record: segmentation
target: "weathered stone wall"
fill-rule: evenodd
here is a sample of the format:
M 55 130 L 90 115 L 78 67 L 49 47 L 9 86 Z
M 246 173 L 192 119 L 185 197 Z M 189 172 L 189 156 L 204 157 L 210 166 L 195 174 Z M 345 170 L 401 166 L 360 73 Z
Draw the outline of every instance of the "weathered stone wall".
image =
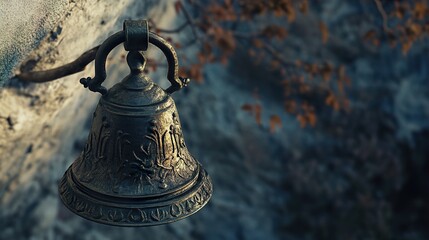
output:
M 78 140 L 86 138 L 89 118 L 99 96 L 83 88 L 79 82 L 81 77 L 94 75 L 92 67 L 88 67 L 86 71 L 53 82 L 41 84 L 26 84 L 10 77 L 21 68 L 30 69 L 49 69 L 73 60 L 85 51 L 99 44 L 111 34 L 122 29 L 123 20 L 127 18 L 152 18 L 162 24 L 172 18 L 162 14 L 168 13 L 168 2 L 147 1 L 91 1 L 15 1 L 11 3 L 1 2 L 0 7 L 1 30 L 5 33 L 0 36 L 0 82 L 7 84 L 0 92 L 0 239 L 24 239 L 32 237 L 39 238 L 53 237 L 53 226 L 58 216 L 59 204 L 56 183 L 66 168 L 78 154 L 75 148 L 80 148 Z M 117 81 L 127 74 L 126 68 L 120 64 L 113 64 L 108 68 L 113 72 L 109 77 L 110 81 Z M 116 51 L 111 58 L 119 60 L 120 52 Z
M 2 86 L 7 79 L 12 75 L 12 69 L 31 51 L 38 46 L 41 40 L 45 38 L 47 34 L 52 31 L 56 31 L 55 28 L 60 20 L 63 19 L 72 6 L 68 0 L 50 0 L 48 1 L 15 1 L 11 2 L 5 1 L 0 1 L 0 28 L 2 32 L 0 36 L 0 85 Z

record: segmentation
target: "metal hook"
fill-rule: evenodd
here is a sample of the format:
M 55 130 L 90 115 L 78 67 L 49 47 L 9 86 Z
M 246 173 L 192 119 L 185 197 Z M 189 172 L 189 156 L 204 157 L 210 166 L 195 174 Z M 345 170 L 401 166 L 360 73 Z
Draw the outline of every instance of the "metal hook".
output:
M 180 89 L 188 84 L 190 80 L 187 78 L 182 78 L 178 76 L 178 61 L 176 52 L 170 43 L 161 37 L 148 30 L 148 25 L 146 20 L 128 20 L 124 22 L 124 30 L 116 33 L 104 41 L 97 52 L 95 60 L 95 74 L 94 78 L 89 77 L 87 78 L 82 78 L 80 81 L 84 86 L 95 92 L 99 92 L 103 95 L 107 93 L 107 89 L 101 85 L 107 76 L 105 66 L 107 57 L 111 50 L 121 43 L 125 42 L 124 46 L 127 51 L 147 50 L 148 43 L 151 43 L 159 48 L 166 57 L 168 64 L 168 69 L 167 78 L 172 85 L 165 91 L 170 94 Z

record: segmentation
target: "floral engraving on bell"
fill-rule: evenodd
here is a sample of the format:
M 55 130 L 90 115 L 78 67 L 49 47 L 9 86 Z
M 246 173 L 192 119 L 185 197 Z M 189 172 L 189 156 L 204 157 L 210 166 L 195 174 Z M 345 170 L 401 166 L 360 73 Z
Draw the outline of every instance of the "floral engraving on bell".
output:
M 131 150 L 132 155 L 123 154 L 125 147 L 130 147 L 135 145 L 129 137 L 131 133 L 126 133 L 121 130 L 117 132 L 118 137 L 114 147 L 117 153 L 118 158 L 121 163 L 116 172 L 120 177 L 113 183 L 112 192 L 119 192 L 121 189 L 121 185 L 133 184 L 136 188 L 138 192 L 143 192 L 147 187 L 165 189 L 169 187 L 168 183 L 175 183 L 178 178 L 186 179 L 190 177 L 195 169 L 195 162 L 187 150 L 179 124 L 175 113 L 173 113 L 173 124 L 167 130 L 163 130 L 159 125 L 156 120 L 151 120 L 147 129 L 147 134 L 142 138 L 143 143 L 137 145 L 136 149 Z
M 152 211 L 151 214 L 151 218 L 155 221 L 162 221 L 166 216 L 167 212 L 163 210 L 160 210 L 158 207 L 157 209 Z
M 78 164 L 77 169 L 80 170 L 85 169 L 88 171 L 84 171 L 88 174 L 83 175 L 80 180 L 84 182 L 90 182 L 94 179 L 94 175 L 90 173 L 96 168 L 100 161 L 106 158 L 106 147 L 110 137 L 110 125 L 108 122 L 105 116 L 102 119 L 102 123 L 97 133 L 93 131 L 89 134 L 88 140 L 85 146 L 81 156 L 82 156 L 80 160 L 77 164 Z M 86 160 L 88 159 L 95 159 L 93 160 Z
M 182 206 L 179 204 L 175 204 L 171 205 L 170 209 L 170 213 L 173 217 L 177 217 L 181 215 L 182 213 Z
M 108 122 L 106 117 L 104 116 L 102 119 L 102 124 L 100 128 L 97 136 L 99 136 L 99 139 L 97 139 L 96 148 L 97 150 L 95 158 L 97 162 L 103 159 L 105 159 L 106 151 L 106 146 L 108 142 L 110 135 L 110 125 Z
M 119 221 L 123 220 L 124 216 L 122 212 L 117 210 L 109 210 L 108 213 L 108 219 L 115 222 L 119 222 Z
M 104 214 L 103 213 L 103 209 L 101 207 L 97 206 L 90 206 L 92 207 L 88 211 L 92 218 L 97 219 L 101 218 Z
M 145 215 L 146 214 L 139 209 L 131 209 L 128 215 L 128 219 L 132 222 L 144 222 L 146 218 Z

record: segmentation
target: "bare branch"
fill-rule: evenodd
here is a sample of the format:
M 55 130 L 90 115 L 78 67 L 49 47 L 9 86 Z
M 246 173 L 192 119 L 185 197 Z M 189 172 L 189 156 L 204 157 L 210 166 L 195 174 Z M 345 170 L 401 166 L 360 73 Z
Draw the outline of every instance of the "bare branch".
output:
M 388 26 L 388 17 L 386 12 L 385 11 L 381 2 L 381 0 L 374 0 L 375 4 L 376 4 L 377 8 L 381 15 L 383 19 L 383 28 L 385 32 L 389 32 L 390 30 Z
M 192 40 L 186 43 L 181 46 L 181 49 L 187 48 L 193 45 L 197 42 L 197 38 L 193 38 Z
M 249 39 L 250 39 L 261 36 L 261 32 L 251 32 L 247 33 L 243 32 L 232 31 L 234 36 L 238 38 Z
M 197 41 L 201 41 L 200 40 L 196 27 L 197 27 L 197 25 L 195 21 L 191 15 L 189 13 L 187 9 L 183 6 L 182 7 L 182 11 L 187 21 L 190 25 L 192 33 L 193 33 L 194 37 Z
M 156 32 L 164 33 L 169 34 L 173 34 L 178 33 L 182 31 L 188 26 L 190 26 L 193 35 L 193 39 L 187 43 L 182 46 L 186 48 L 194 44 L 198 41 L 201 42 L 201 40 L 198 34 L 197 28 L 197 24 L 195 20 L 190 14 L 188 10 L 187 10 L 183 5 L 181 9 L 183 13 L 185 18 L 185 22 L 175 29 L 166 29 L 158 28 L 154 22 L 150 20 L 149 19 L 150 24 L 154 27 Z M 195 3 L 190 3 L 194 5 L 200 5 Z
M 99 46 L 97 46 L 82 54 L 82 55 L 72 62 L 56 68 L 48 70 L 37 71 L 31 72 L 26 72 L 16 75 L 16 77 L 23 81 L 40 83 L 45 82 L 52 81 L 62 77 L 76 73 L 84 70 L 87 65 L 94 60 Z
M 285 59 L 280 53 L 281 52 L 275 49 L 270 45 L 269 44 L 265 44 L 263 47 L 264 50 L 271 55 L 272 55 L 272 57 L 278 61 L 286 67 L 287 66 L 292 67 L 290 66 L 294 66 L 294 63 L 290 61 Z
M 177 33 L 181 31 L 190 24 L 189 23 L 187 20 L 186 22 L 185 22 L 177 28 L 175 29 L 165 29 L 159 28 L 155 26 L 155 31 L 157 32 L 171 34 Z

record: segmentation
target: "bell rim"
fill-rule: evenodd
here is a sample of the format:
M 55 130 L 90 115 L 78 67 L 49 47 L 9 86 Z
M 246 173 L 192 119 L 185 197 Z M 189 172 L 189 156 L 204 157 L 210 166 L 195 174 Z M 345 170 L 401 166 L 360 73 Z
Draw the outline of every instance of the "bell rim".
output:
M 88 220 L 107 225 L 125 227 L 140 227 L 160 225 L 174 222 L 190 216 L 202 209 L 210 200 L 213 193 L 213 189 L 210 177 L 200 164 L 198 178 L 193 186 L 180 194 L 166 199 L 162 197 L 158 204 L 150 203 L 151 207 L 137 207 L 138 204 L 121 204 L 104 201 L 93 197 L 79 190 L 73 181 L 71 167 L 67 169 L 58 186 L 60 198 L 64 205 L 72 212 Z M 140 203 L 140 206 L 144 205 L 144 203 Z

